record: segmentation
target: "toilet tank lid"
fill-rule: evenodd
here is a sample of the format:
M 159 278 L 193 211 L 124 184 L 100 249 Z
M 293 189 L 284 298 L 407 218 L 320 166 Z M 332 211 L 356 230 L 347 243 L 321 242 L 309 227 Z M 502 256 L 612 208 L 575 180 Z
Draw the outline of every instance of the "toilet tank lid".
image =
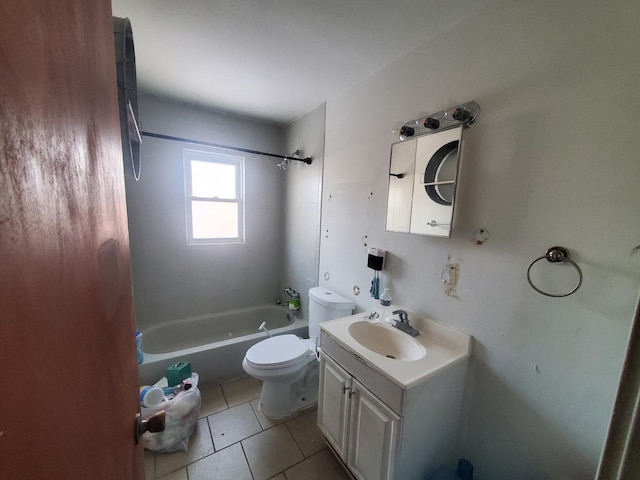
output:
M 314 301 L 330 309 L 346 309 L 353 310 L 355 307 L 355 303 L 348 299 L 323 287 L 314 287 L 309 290 L 309 297 L 311 301 Z

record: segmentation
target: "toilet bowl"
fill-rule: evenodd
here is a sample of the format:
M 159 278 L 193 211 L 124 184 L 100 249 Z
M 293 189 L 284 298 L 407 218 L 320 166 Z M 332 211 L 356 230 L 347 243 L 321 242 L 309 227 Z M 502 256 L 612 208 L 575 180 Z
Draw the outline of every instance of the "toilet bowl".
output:
M 319 367 L 317 347 L 320 333 L 320 323 L 330 320 L 350 315 L 355 307 L 355 303 L 322 287 L 314 287 L 309 290 L 309 329 L 310 339 L 303 339 L 291 334 L 272 337 L 261 341 L 249 348 L 241 364 L 246 373 L 262 381 L 263 385 L 260 400 L 260 408 L 263 414 L 270 418 L 282 418 L 317 404 Z
M 245 372 L 263 382 L 260 403 L 260 411 L 269 418 L 281 418 L 292 414 L 307 407 L 313 406 L 317 401 L 318 383 L 318 359 L 315 349 L 315 343 L 308 339 L 304 340 L 294 335 L 288 334 L 266 339 L 250 347 L 245 356 L 242 365 Z

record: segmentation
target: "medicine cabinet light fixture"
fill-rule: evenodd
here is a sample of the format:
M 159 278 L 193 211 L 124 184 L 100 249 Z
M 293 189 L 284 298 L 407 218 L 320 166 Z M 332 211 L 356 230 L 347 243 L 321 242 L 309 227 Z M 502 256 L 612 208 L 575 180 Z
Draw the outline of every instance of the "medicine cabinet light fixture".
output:
M 469 127 L 478 119 L 480 112 L 480 106 L 474 102 L 468 102 L 448 109 L 442 110 L 414 120 L 407 122 L 399 128 L 393 130 L 394 135 L 397 135 L 401 141 L 414 136 L 427 134 L 445 130 L 459 126 Z

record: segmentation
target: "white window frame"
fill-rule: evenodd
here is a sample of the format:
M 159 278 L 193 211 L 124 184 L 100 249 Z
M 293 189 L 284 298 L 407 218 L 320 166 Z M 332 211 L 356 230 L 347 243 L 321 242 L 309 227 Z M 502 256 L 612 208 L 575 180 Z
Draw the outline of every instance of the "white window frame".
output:
M 187 233 L 187 244 L 192 245 L 229 244 L 240 244 L 245 242 L 244 236 L 245 230 L 244 220 L 245 216 L 244 187 L 244 157 L 235 156 L 205 151 L 187 149 L 183 149 L 184 176 L 185 186 L 186 225 Z M 207 202 L 236 203 L 238 206 L 238 236 L 231 238 L 227 237 L 197 238 L 193 238 L 193 228 L 192 201 Z M 200 197 L 193 196 L 192 189 L 192 175 L 191 162 L 193 161 L 208 162 L 235 166 L 236 170 L 236 186 L 237 198 L 231 199 Z

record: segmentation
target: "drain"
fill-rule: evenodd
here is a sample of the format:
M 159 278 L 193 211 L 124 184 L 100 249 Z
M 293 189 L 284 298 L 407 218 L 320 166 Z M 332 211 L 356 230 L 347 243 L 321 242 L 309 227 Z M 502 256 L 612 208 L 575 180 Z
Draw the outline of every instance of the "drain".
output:
M 395 359 L 397 358 L 392 355 L 385 355 L 387 358 Z

